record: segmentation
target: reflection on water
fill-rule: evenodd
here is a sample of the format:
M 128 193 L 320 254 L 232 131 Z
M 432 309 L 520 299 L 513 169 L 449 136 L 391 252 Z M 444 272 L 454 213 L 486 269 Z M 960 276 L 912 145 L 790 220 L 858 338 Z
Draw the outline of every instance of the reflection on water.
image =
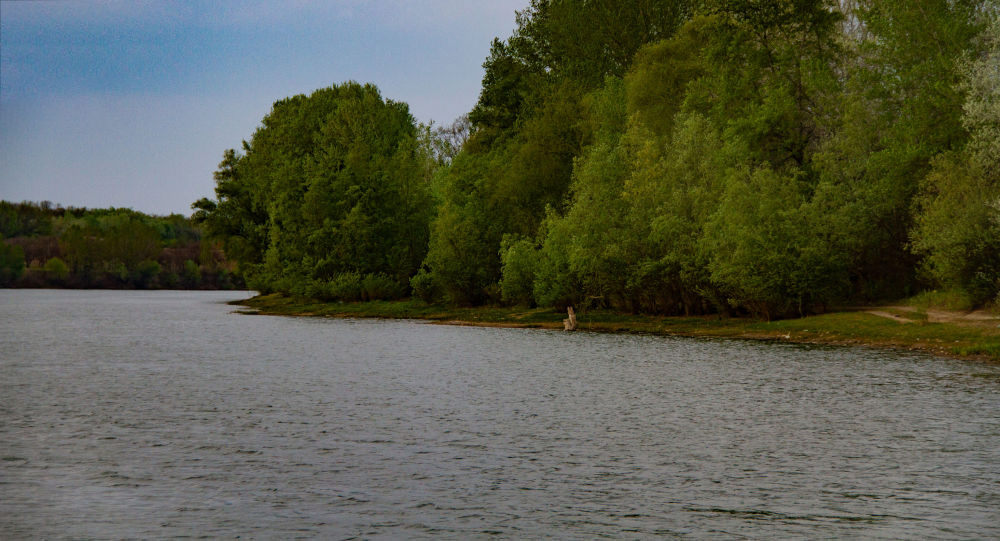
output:
M 438 326 L 416 322 L 303 319 L 237 315 L 221 301 L 247 296 L 237 292 L 0 291 L 0 538 L 235 537 L 484 537 L 637 538 L 659 536 L 728 537 L 998 538 L 1000 530 L 1000 366 L 868 350 L 527 330 Z

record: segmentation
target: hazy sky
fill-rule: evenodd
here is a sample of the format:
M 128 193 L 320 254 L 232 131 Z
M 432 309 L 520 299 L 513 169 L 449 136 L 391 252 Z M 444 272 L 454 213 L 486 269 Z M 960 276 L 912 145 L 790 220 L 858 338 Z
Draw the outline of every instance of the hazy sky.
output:
M 376 83 L 385 98 L 407 102 L 418 121 L 446 124 L 470 110 L 476 100 L 491 39 L 508 37 L 515 26 L 515 10 L 524 9 L 529 0 L 479 0 L 175 1 L 59 1 L 27 2 L 0 0 L 0 199 L 43 201 L 86 207 L 128 207 L 155 214 L 190 213 L 190 202 L 214 194 L 212 174 L 225 151 L 247 140 L 275 100 L 350 80 Z

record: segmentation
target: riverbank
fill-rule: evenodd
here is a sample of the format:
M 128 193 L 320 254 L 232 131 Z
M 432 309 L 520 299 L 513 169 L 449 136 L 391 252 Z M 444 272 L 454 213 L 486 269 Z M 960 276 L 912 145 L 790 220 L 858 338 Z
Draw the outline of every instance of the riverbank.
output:
M 858 345 L 927 352 L 939 355 L 996 362 L 1000 362 L 1000 318 L 990 315 L 965 316 L 958 312 L 950 313 L 955 317 L 944 317 L 941 310 L 929 312 L 905 307 L 878 307 L 835 312 L 803 318 L 768 322 L 746 318 L 727 318 L 716 316 L 672 317 L 626 314 L 602 310 L 578 312 L 579 330 L 601 332 L 644 333 L 680 336 L 767 340 L 812 344 Z M 543 308 L 503 307 L 452 307 L 429 304 L 416 299 L 351 303 L 328 303 L 273 294 L 231 303 L 251 308 L 242 313 L 295 316 L 410 319 L 426 320 L 443 324 L 561 329 L 565 313 Z

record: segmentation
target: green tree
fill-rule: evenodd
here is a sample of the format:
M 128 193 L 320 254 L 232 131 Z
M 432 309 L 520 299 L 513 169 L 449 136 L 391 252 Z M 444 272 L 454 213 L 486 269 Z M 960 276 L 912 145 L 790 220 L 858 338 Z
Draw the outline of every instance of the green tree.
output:
M 147 259 L 138 264 L 132 274 L 132 281 L 137 288 L 148 288 L 153 286 L 162 269 L 159 263 L 155 261 Z
M 424 291 L 439 291 L 449 299 L 480 303 L 489 298 L 501 276 L 501 243 L 504 238 L 536 238 L 544 221 L 552 228 L 557 215 L 566 211 L 576 160 L 581 158 L 600 130 L 602 120 L 591 117 L 596 111 L 590 103 L 610 79 L 619 87 L 635 53 L 644 45 L 668 37 L 691 15 L 690 3 L 647 0 L 636 2 L 606 2 L 534 0 L 517 18 L 517 28 L 507 41 L 495 40 L 484 66 L 485 74 L 479 100 L 469 116 L 473 132 L 462 153 L 443 174 L 438 193 L 441 201 L 420 283 L 432 285 Z
M 664 312 L 701 313 L 722 305 L 708 266 L 712 253 L 702 245 L 705 227 L 719 206 L 725 186 L 727 160 L 723 141 L 717 128 L 701 114 L 684 112 L 679 114 L 669 138 L 650 137 L 636 156 L 632 176 L 626 183 L 624 195 L 631 209 L 630 230 L 647 245 L 645 257 L 634 273 L 638 289 L 655 291 L 652 310 Z
M 20 246 L 9 244 L 0 240 L 0 286 L 9 286 L 18 280 L 24 272 L 25 268 L 24 252 Z
M 47 278 L 50 282 L 57 283 L 62 283 L 70 276 L 70 270 L 67 264 L 62 259 L 55 257 L 47 260 L 43 268 Z
M 914 219 L 914 201 L 922 179 L 930 172 L 935 155 L 960 149 L 968 138 L 961 122 L 963 95 L 958 67 L 962 57 L 973 48 L 973 40 L 979 26 L 976 15 L 983 2 L 939 0 L 923 2 L 861 0 L 852 14 L 861 29 L 843 40 L 850 56 L 844 67 L 844 90 L 839 101 L 840 117 L 816 160 L 822 177 L 822 189 L 844 216 L 832 218 L 843 225 L 852 244 L 850 270 L 854 295 L 869 300 L 911 293 L 917 285 L 914 274 L 919 261 L 909 248 Z
M 501 219 L 495 209 L 496 201 L 488 196 L 494 190 L 490 181 L 495 178 L 487 173 L 496 168 L 496 162 L 503 161 L 502 148 L 486 156 L 462 153 L 441 174 L 438 181 L 443 200 L 432 223 L 428 250 L 424 263 L 425 269 L 420 279 L 426 294 L 441 294 L 446 301 L 462 304 L 481 303 L 488 297 L 486 288 L 499 279 L 500 261 L 497 252 L 503 233 Z
M 29 202 L 15 203 L 0 200 L 0 237 L 9 238 L 23 236 L 35 236 L 52 234 L 52 220 L 55 215 L 61 214 L 64 210 L 60 208 L 53 208 L 50 202 L 46 201 L 39 204 Z
M 676 116 L 680 111 L 686 97 L 688 85 L 710 72 L 703 53 L 704 45 L 709 39 L 717 22 L 714 17 L 697 16 L 679 29 L 676 35 L 649 45 L 638 51 L 631 68 L 625 77 L 628 114 L 637 116 L 637 120 L 655 136 L 669 135 Z
M 533 293 L 538 255 L 538 248 L 535 242 L 529 239 L 506 236 L 501 243 L 500 251 L 502 268 L 502 278 L 500 283 L 502 300 L 507 303 L 521 305 L 534 305 L 534 297 Z
M 245 169 L 243 157 L 233 149 L 227 149 L 214 175 L 217 201 L 205 197 L 192 204 L 194 211 L 192 221 L 205 227 L 210 237 L 223 239 L 226 255 L 244 265 L 261 264 L 267 245 L 267 227 L 266 192 L 260 179 L 244 178 L 241 169 Z M 244 151 L 249 150 L 249 145 L 244 142 Z
M 947 154 L 935 159 L 932 172 L 925 179 L 917 203 L 920 210 L 913 234 L 913 248 L 925 256 L 924 265 L 933 281 L 942 286 L 966 291 L 975 304 L 996 299 L 1000 289 L 1000 177 L 993 171 L 984 170 L 975 163 L 970 163 L 963 154 Z
M 181 282 L 183 286 L 189 289 L 194 289 L 201 285 L 202 278 L 201 269 L 197 263 L 191 260 L 185 260 L 183 272 L 181 276 Z
M 240 156 L 228 150 L 216 176 L 218 201 L 204 200 L 195 203 L 196 219 L 207 224 L 210 232 L 224 241 L 227 254 L 239 261 L 251 284 L 259 289 L 291 292 L 293 288 L 330 289 L 322 286 L 344 273 L 383 274 L 404 285 L 417 270 L 427 250 L 428 224 L 433 207 L 430 195 L 428 145 L 420 141 L 416 125 L 405 104 L 382 99 L 377 87 L 350 82 L 277 101 Z
M 755 171 L 737 170 L 727 180 L 726 192 L 715 214 L 706 226 L 703 243 L 712 256 L 709 265 L 713 281 L 724 291 L 732 305 L 743 308 L 757 316 L 767 318 L 805 314 L 811 306 L 838 297 L 844 276 L 836 250 L 813 226 L 805 196 L 807 192 L 801 178 L 781 175 L 767 167 Z
M 932 169 L 921 185 L 920 193 L 916 199 L 918 211 L 912 236 L 913 248 L 925 257 L 923 266 L 934 282 L 948 288 L 964 290 L 975 304 L 1000 299 L 1000 171 L 1000 88 L 996 79 L 1000 71 L 1000 18 L 995 17 L 981 35 L 981 53 L 961 65 L 963 80 L 960 86 L 968 92 L 961 121 L 970 134 L 969 146 L 961 151 L 941 154 L 932 161 Z
M 624 88 L 621 80 L 609 80 L 604 90 L 594 95 L 592 103 L 593 115 L 602 118 L 596 122 L 600 128 L 594 142 L 575 163 L 569 208 L 558 219 L 553 215 L 549 216 L 548 232 L 557 237 L 569 237 L 568 251 L 565 255 L 572 281 L 581 284 L 580 296 L 600 298 L 606 304 L 622 307 L 630 307 L 631 296 L 628 287 L 629 266 L 640 253 L 626 227 L 628 210 L 622 195 L 625 181 L 628 177 L 633 153 L 632 138 L 624 142 L 621 127 L 624 123 L 625 111 Z M 543 280 L 553 284 L 566 279 L 560 276 L 566 271 L 546 265 L 543 270 L 547 272 L 556 272 L 555 276 L 542 276 Z M 546 246 L 550 251 L 554 246 Z
M 705 115 L 723 129 L 726 140 L 737 141 L 750 151 L 749 159 L 757 163 L 768 163 L 774 169 L 788 168 L 809 171 L 813 152 L 821 141 L 835 108 L 832 98 L 838 95 L 839 85 L 837 70 L 841 54 L 836 37 L 841 16 L 828 0 L 742 0 L 709 2 L 709 10 L 714 16 L 700 22 L 699 34 L 707 37 L 703 53 L 707 75 L 688 87 L 687 105 Z

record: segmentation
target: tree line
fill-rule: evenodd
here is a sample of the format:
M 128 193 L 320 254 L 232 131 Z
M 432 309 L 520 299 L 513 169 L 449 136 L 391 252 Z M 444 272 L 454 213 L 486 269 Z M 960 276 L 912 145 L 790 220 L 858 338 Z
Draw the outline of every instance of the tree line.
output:
M 426 300 L 459 304 L 508 303 L 559 307 L 571 304 L 664 314 L 745 313 L 767 318 L 806 314 L 836 303 L 900 298 L 933 287 L 959 292 L 973 304 L 996 302 L 1000 287 L 1000 29 L 997 4 L 982 0 L 674 0 L 532 0 L 509 39 L 492 41 L 478 102 L 469 114 L 448 127 L 417 125 L 405 104 L 383 99 L 376 86 L 349 82 L 278 101 L 241 150 L 227 150 L 216 174 L 216 198 L 196 201 L 194 219 L 221 242 L 252 288 L 331 300 L 380 299 L 416 295 Z
M 226 260 L 218 243 L 203 239 L 201 228 L 182 215 L 152 216 L 129 209 L 91 209 L 55 206 L 48 202 L 0 202 L 0 287 L 40 287 L 174 289 L 212 289 L 242 287 L 242 279 L 234 273 L 235 264 Z

